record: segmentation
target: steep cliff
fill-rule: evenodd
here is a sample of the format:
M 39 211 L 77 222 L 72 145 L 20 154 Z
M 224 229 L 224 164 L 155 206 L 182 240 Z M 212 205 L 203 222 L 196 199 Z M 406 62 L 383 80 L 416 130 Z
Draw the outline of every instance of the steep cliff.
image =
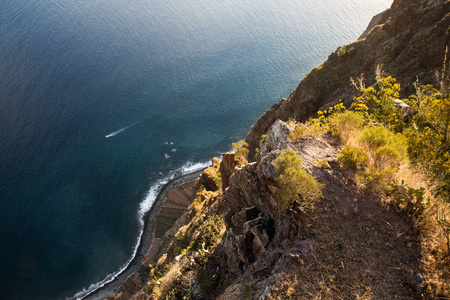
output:
M 408 96 L 413 88 L 411 84 L 418 77 L 421 83 L 435 83 L 435 72 L 441 68 L 450 34 L 450 0 L 395 0 L 390 9 L 375 18 L 367 30 L 357 42 L 339 48 L 321 65 L 312 70 L 286 100 L 282 99 L 258 119 L 247 136 L 250 163 L 244 163 L 233 154 L 224 154 L 222 162 L 214 158 L 213 166 L 201 175 L 196 185 L 197 193 L 189 209 L 162 240 L 157 240 L 139 274 L 132 275 L 124 286 L 109 299 L 330 299 L 418 299 L 426 296 L 427 283 L 422 276 L 420 234 L 414 222 L 394 204 L 369 187 L 357 182 L 355 169 L 343 168 L 337 159 L 343 148 L 342 140 L 328 132 L 314 133 L 314 127 L 297 123 L 312 116 L 319 109 L 336 103 L 340 99 L 349 104 L 357 91 L 350 83 L 350 78 L 366 77 L 366 85 L 373 83 L 375 70 L 381 63 L 385 72 L 401 79 L 402 91 Z M 309 196 L 309 187 L 304 187 L 287 196 L 284 184 L 299 174 L 321 189 L 321 195 Z M 281 171 L 294 160 L 298 163 L 293 169 L 283 175 Z M 448 287 L 448 280 L 435 290 L 444 295 Z M 287 152 L 291 157 L 289 162 L 280 162 Z M 447 278 L 449 272 L 445 271 L 435 277 Z M 295 200 L 287 201 L 291 195 Z
M 345 298 L 396 299 L 416 298 L 424 290 L 423 281 L 418 273 L 418 244 L 414 242 L 417 237 L 412 224 L 404 221 L 401 215 L 373 195 L 358 187 L 353 179 L 354 173 L 342 169 L 336 161 L 339 144 L 328 135 L 291 140 L 288 136 L 296 127 L 278 120 L 270 129 L 263 144 L 259 161 L 247 164 L 236 170 L 232 159 L 226 159 L 223 168 L 235 170 L 229 179 L 229 186 L 223 192 L 217 188 L 212 191 L 200 186 L 197 198 L 185 215 L 165 239 L 165 243 L 147 270 L 149 278 L 144 287 L 132 299 L 280 299 L 295 299 L 314 298 L 320 295 L 329 299 Z M 290 149 L 302 158 L 302 167 L 322 185 L 323 195 L 308 206 L 296 201 L 286 205 L 281 203 L 277 193 L 280 189 L 279 169 L 276 163 L 284 149 Z M 127 283 L 136 286 L 135 282 L 143 279 L 133 276 Z M 129 299 L 122 291 L 113 299 Z M 301 190 L 302 197 L 306 197 L 305 190 Z
M 311 116 L 321 107 L 342 98 L 347 104 L 358 91 L 351 85 L 350 78 L 357 78 L 363 75 L 368 84 L 372 84 L 377 66 L 383 64 L 383 70 L 394 77 L 400 79 L 404 95 L 409 95 L 413 89 L 412 83 L 418 78 L 422 84 L 436 84 L 435 73 L 442 68 L 446 46 L 449 46 L 450 40 L 448 29 L 450 22 L 450 1 L 444 0 L 396 0 L 388 10 L 378 17 L 378 24 L 371 29 L 368 34 L 361 39 L 349 45 L 343 46 L 330 55 L 326 61 L 309 72 L 287 99 L 282 99 L 260 117 L 253 126 L 247 136 L 246 141 L 250 147 L 250 158 L 253 159 L 260 138 L 277 119 L 285 121 L 291 119 L 304 120 Z

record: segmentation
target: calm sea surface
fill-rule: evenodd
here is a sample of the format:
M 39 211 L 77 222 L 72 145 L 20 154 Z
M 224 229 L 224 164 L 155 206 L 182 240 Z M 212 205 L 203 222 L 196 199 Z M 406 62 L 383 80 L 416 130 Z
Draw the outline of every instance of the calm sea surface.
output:
M 172 172 L 197 168 L 229 148 L 231 143 L 243 138 L 257 118 L 281 97 L 286 97 L 308 71 L 323 61 L 337 46 L 354 41 L 363 31 L 373 15 L 389 7 L 391 0 L 276 0 L 245 1 L 236 0 L 0 0 L 0 299 L 62 299 L 82 294 L 82 290 L 91 289 L 126 265 L 132 256 L 142 227 L 140 216 L 150 208 L 159 183 Z

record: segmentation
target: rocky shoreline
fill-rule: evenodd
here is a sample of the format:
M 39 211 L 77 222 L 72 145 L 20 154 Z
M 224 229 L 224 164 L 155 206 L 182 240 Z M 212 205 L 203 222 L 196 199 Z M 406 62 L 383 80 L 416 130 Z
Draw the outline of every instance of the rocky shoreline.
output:
M 130 276 L 141 268 L 143 260 L 145 259 L 147 253 L 151 248 L 155 238 L 154 238 L 156 226 L 156 219 L 160 216 L 164 201 L 172 190 L 174 190 L 178 185 L 189 182 L 194 182 L 204 169 L 198 171 L 173 178 L 163 185 L 155 200 L 154 204 L 144 217 L 144 227 L 141 239 L 136 255 L 124 271 L 121 273 L 110 282 L 101 287 L 80 299 L 93 300 L 104 299 L 114 292 L 118 290 L 121 286 Z

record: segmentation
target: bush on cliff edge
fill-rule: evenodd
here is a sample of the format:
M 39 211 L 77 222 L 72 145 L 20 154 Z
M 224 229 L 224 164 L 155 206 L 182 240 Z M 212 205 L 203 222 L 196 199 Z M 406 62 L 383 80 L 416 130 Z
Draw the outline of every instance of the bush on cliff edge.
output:
M 312 175 L 308 174 L 302 166 L 302 160 L 293 149 L 287 149 L 282 151 L 278 158 L 273 163 L 277 169 L 278 173 L 278 181 L 279 189 L 275 195 L 278 202 L 283 208 L 289 208 L 295 201 L 303 208 L 312 208 L 317 199 L 322 196 L 321 190 L 323 186 Z

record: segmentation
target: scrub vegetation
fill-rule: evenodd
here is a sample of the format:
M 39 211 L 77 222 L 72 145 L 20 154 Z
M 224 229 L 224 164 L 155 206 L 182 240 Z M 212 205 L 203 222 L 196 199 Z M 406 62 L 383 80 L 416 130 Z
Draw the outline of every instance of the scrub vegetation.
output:
M 322 193 L 321 192 L 323 185 L 317 182 L 317 180 L 302 167 L 302 160 L 294 150 L 290 149 L 285 149 L 274 162 L 278 172 L 278 181 L 279 189 L 275 196 L 278 201 L 283 208 L 289 208 L 296 201 L 302 208 L 312 208 L 316 200 L 321 197 Z
M 449 81 L 446 66 L 439 75 L 440 83 L 439 89 L 430 85 L 423 86 L 416 82 L 415 87 L 416 92 L 399 102 L 400 87 L 395 78 L 386 75 L 378 68 L 375 85 L 365 88 L 363 80 L 356 84 L 360 92 L 348 110 L 342 103 L 318 112 L 318 118 L 310 120 L 308 124 L 296 129 L 294 139 L 302 138 L 309 128 L 318 125 L 343 144 L 337 161 L 343 168 L 353 170 L 356 175 L 356 180 L 361 187 L 376 194 L 387 193 L 400 211 L 404 211 L 410 218 L 419 232 L 422 252 L 422 268 L 428 283 L 427 291 L 432 297 L 449 296 L 449 285 L 447 279 L 450 275 L 450 136 L 449 128 L 450 122 L 450 100 L 448 90 Z M 405 106 L 410 108 L 405 112 Z M 407 182 L 415 180 L 414 184 Z

